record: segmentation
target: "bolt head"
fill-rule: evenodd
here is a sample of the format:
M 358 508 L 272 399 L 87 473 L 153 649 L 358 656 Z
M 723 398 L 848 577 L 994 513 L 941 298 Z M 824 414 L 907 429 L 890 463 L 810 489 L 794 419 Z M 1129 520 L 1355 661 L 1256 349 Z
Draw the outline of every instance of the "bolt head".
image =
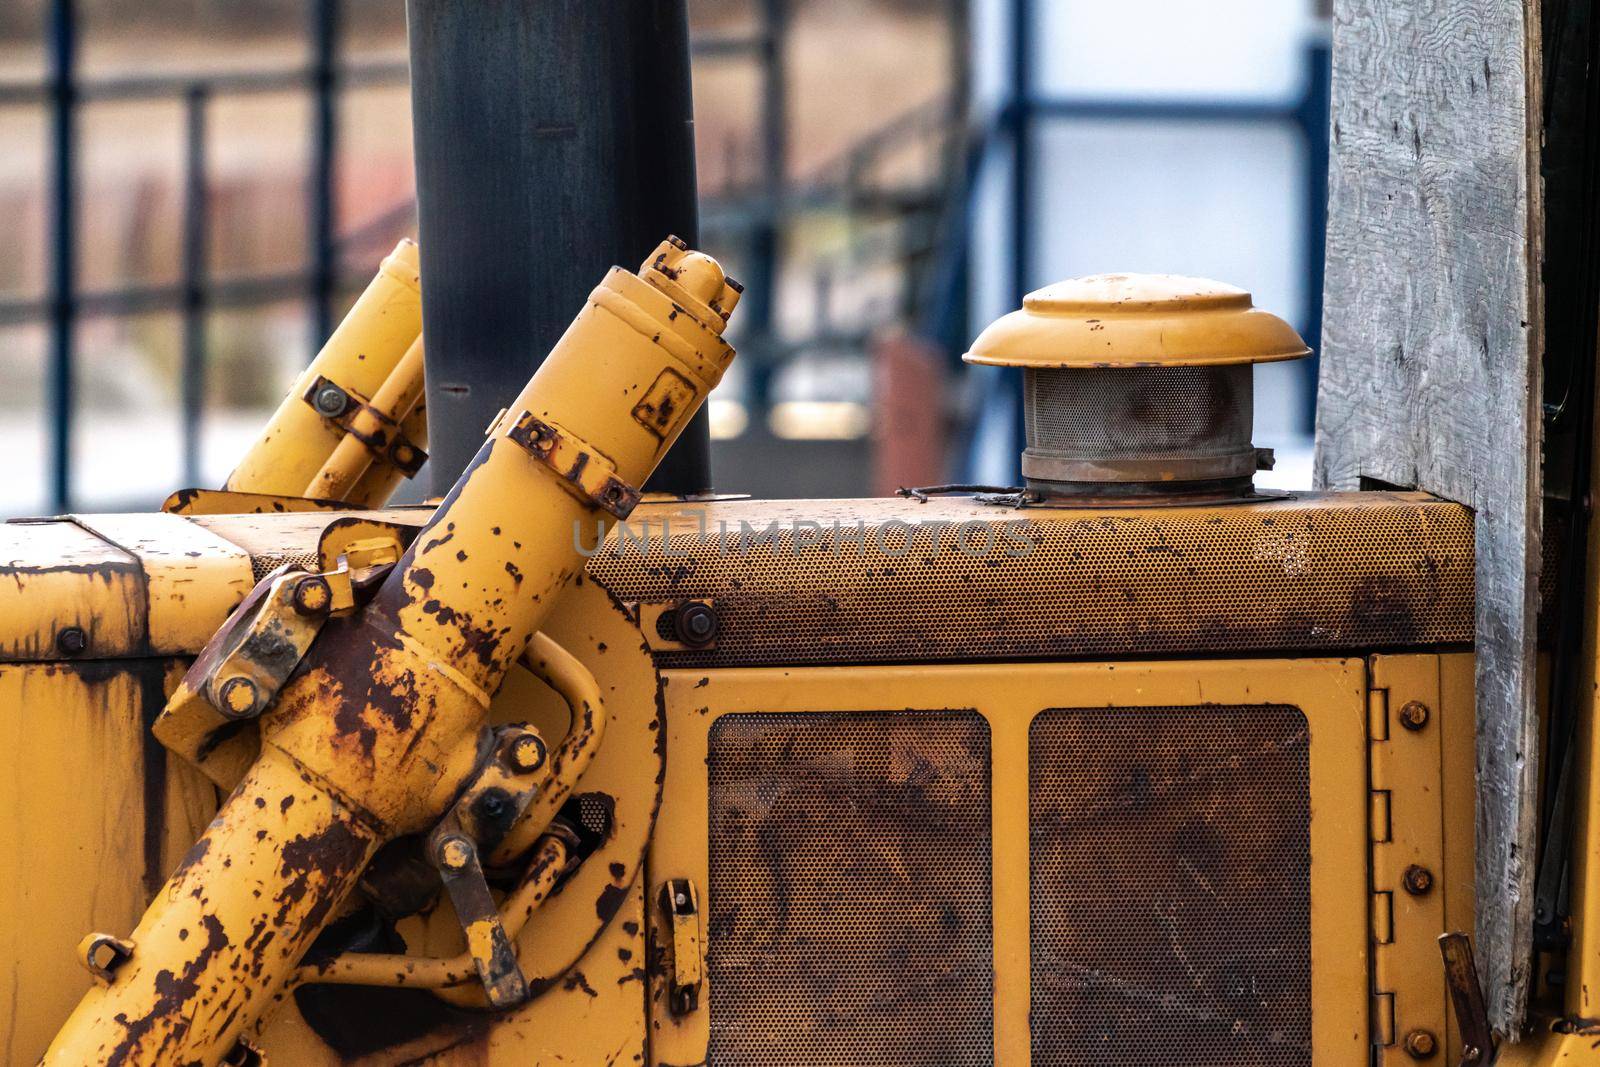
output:
M 1405 889 L 1408 893 L 1414 896 L 1426 895 L 1433 888 L 1434 876 L 1430 870 L 1420 865 L 1413 864 L 1408 866 L 1403 873 L 1402 882 Z
M 222 706 L 220 710 L 232 717 L 243 717 L 256 710 L 260 695 L 257 686 L 251 679 L 241 676 L 235 676 L 224 682 L 219 691 L 219 696 Z
M 1430 711 L 1426 704 L 1416 701 L 1410 701 L 1400 709 L 1399 718 L 1401 725 L 1406 729 L 1412 731 L 1419 731 L 1425 727 L 1430 716 Z
M 77 626 L 70 626 L 61 630 L 57 635 L 56 642 L 58 650 L 67 655 L 78 655 L 85 651 L 88 645 L 86 633 L 83 629 Z
M 439 865 L 449 871 L 455 872 L 465 869 L 471 861 L 474 850 L 470 842 L 462 836 L 455 835 L 446 838 L 440 842 L 437 852 Z
M 710 607 L 701 603 L 689 603 L 681 606 L 674 612 L 673 627 L 677 639 L 683 644 L 698 647 L 707 645 L 715 639 L 720 627 L 719 620 L 715 611 Z
M 331 587 L 326 579 L 320 576 L 309 576 L 298 581 L 293 588 L 292 599 L 295 610 L 302 615 L 313 616 L 326 613 L 331 606 L 332 598 Z
M 1430 1058 L 1435 1055 L 1438 1049 L 1438 1043 L 1436 1037 L 1430 1031 L 1418 1029 L 1409 1032 L 1404 1039 L 1404 1048 L 1408 1055 L 1419 1060 Z
M 318 412 L 327 417 L 336 417 L 344 412 L 348 404 L 348 396 L 339 386 L 327 382 L 314 394 L 313 405 Z
M 508 757 L 511 767 L 521 773 L 531 773 L 543 765 L 546 757 L 546 749 L 540 737 L 530 733 L 518 737 L 509 748 Z

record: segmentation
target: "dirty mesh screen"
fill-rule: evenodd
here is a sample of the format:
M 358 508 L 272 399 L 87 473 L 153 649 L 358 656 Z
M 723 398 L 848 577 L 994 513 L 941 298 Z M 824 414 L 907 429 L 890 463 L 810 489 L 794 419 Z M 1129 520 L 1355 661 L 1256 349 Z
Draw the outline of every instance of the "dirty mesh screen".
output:
M 696 532 L 692 520 L 674 520 L 668 547 L 657 530 L 647 552 L 616 542 L 589 561 L 588 572 L 621 600 L 657 603 L 688 599 L 713 600 L 721 623 L 715 647 L 661 653 L 660 663 L 685 668 L 749 665 L 910 662 L 1396 648 L 1469 642 L 1473 639 L 1474 563 L 1472 515 L 1457 505 L 1379 492 L 1340 497 L 1338 506 L 1296 500 L 1264 505 L 1107 510 L 1003 509 L 962 501 L 733 502 L 705 506 L 707 533 Z
M 986 1065 L 993 1062 L 991 835 L 988 728 L 976 712 L 925 712 L 738 714 L 721 717 L 712 727 L 709 746 L 710 860 L 707 940 L 711 1067 L 834 1065 Z
M 1308 726 L 1301 711 L 1283 706 L 1052 709 L 1037 716 L 1030 730 L 1031 1062 L 1038 1067 L 1091 1064 L 1154 1067 L 1204 1063 L 1246 1067 L 1310 1067 L 1311 1056 Z
M 1136 456 L 1148 458 L 1187 457 L 1231 452 L 1249 446 L 1252 424 L 1252 365 L 1216 367 L 1076 368 L 1069 370 L 1034 370 L 1023 375 L 1029 448 L 1088 459 Z

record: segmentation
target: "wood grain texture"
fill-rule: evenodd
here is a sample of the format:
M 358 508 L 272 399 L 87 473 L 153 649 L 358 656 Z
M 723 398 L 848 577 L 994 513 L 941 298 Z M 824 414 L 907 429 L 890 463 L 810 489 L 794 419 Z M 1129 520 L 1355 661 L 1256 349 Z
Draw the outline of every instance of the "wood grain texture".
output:
M 1539 203 L 1537 182 L 1538 76 L 1538 0 L 1335 0 L 1329 221 L 1316 475 L 1320 487 L 1357 488 L 1363 477 L 1427 490 L 1471 506 L 1476 512 L 1478 773 L 1476 946 L 1495 1029 L 1513 1038 L 1522 1022 L 1529 979 L 1535 851 L 1536 776 L 1534 642 L 1540 550 Z

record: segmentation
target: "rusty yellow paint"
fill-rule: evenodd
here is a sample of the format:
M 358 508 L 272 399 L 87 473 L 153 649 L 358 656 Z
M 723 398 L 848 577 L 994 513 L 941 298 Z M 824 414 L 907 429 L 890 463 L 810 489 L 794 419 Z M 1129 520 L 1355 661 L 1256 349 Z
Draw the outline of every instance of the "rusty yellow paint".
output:
M 219 626 L 252 585 L 251 560 L 245 551 L 182 517 L 157 513 L 148 515 L 107 515 L 0 524 L 0 660 L 92 659 L 191 653 Z
M 992 756 L 993 932 L 996 1063 L 1021 1066 L 1030 1060 L 1029 840 L 1027 758 L 1029 726 L 1037 713 L 1049 707 L 1141 707 L 1196 704 L 1289 704 L 1303 711 L 1310 725 L 1312 1035 L 1315 1067 L 1343 1067 L 1366 1060 L 1369 1021 L 1367 884 L 1366 677 L 1362 661 L 1346 659 L 1284 659 L 1143 663 L 903 667 L 688 670 L 666 672 L 668 779 L 661 815 L 663 830 L 652 841 L 649 870 L 653 886 L 673 877 L 708 884 L 709 844 L 706 836 L 708 735 L 720 716 L 757 712 L 868 712 L 886 709 L 974 708 L 988 723 Z M 678 1016 L 667 1010 L 667 975 L 651 973 L 651 1062 L 664 1065 L 703 1062 L 709 1042 L 707 1000 L 718 994 L 709 980 L 699 1010 Z
M 191 653 L 211 636 L 254 586 L 250 556 L 246 552 L 186 518 L 163 513 L 74 516 L 74 522 L 137 559 L 145 579 L 147 648 L 158 655 Z
M 229 491 L 288 496 L 316 496 L 310 489 L 345 437 L 344 432 L 316 411 L 305 399 L 306 390 L 321 376 L 349 392 L 369 399 L 380 389 L 421 335 L 420 261 L 415 243 L 405 239 L 383 260 L 378 273 L 307 369 L 298 377 L 270 421 L 222 487 Z
M 134 556 L 68 520 L 0 523 L 0 660 L 52 661 L 69 654 L 87 659 L 136 655 L 144 650 L 148 608 L 142 570 Z M 86 642 L 81 650 L 68 653 L 69 629 L 77 632 Z
M 571 531 L 581 523 L 619 513 L 719 379 L 734 355 L 720 335 L 738 294 L 715 261 L 676 242 L 664 243 L 637 274 L 616 268 L 601 283 L 431 520 L 363 610 L 326 626 L 261 723 L 261 756 L 130 936 L 136 951 L 109 985 L 91 988 L 52 1044 L 44 1063 L 217 1064 L 249 1027 L 278 1001 L 305 951 L 351 890 L 362 868 L 382 841 L 434 826 L 475 771 L 492 695 L 582 565 Z M 533 424 L 559 428 L 562 438 L 584 446 L 588 464 L 615 472 L 596 494 L 580 488 L 580 461 L 561 472 L 540 457 L 541 436 L 516 437 Z M 695 402 L 641 416 L 638 402 L 664 374 L 691 383 Z
M 168 872 L 204 828 L 217 803 L 209 782 L 154 744 L 145 729 L 184 667 L 179 660 L 130 659 L 118 661 L 0 665 L 0 749 L 6 766 L 0 780 L 0 866 L 0 1002 L 0 1065 L 33 1064 L 91 980 L 73 947 L 88 930 L 128 931 Z

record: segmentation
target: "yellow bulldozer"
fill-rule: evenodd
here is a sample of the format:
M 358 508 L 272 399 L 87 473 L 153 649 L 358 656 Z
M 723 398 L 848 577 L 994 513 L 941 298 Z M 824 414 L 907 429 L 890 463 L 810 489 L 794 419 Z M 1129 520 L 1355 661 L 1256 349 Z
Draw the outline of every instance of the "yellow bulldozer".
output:
M 730 364 L 740 286 L 696 243 L 687 56 L 682 4 L 616 5 L 618 35 L 580 32 L 604 5 L 410 3 L 421 232 L 395 249 L 222 488 L 175 491 L 160 513 L 14 519 L 0 537 L 0 1061 L 56 1067 L 205 1065 L 1176 1065 L 1600 1064 L 1600 837 L 1595 712 L 1599 569 L 1589 537 L 1600 241 L 1600 131 L 1585 111 L 1595 34 L 1573 4 L 1540 23 L 1518 6 L 1336 4 L 1334 142 L 1316 492 L 1256 486 L 1272 455 L 1251 442 L 1254 365 L 1310 356 L 1307 342 L 1238 287 L 1174 275 L 1100 274 L 1045 286 L 971 340 L 965 360 L 1018 375 L 1027 434 L 1018 486 L 914 486 L 889 499 L 772 501 L 711 492 L 701 407 Z M 398 484 L 426 469 L 438 497 L 424 505 L 385 506 Z

